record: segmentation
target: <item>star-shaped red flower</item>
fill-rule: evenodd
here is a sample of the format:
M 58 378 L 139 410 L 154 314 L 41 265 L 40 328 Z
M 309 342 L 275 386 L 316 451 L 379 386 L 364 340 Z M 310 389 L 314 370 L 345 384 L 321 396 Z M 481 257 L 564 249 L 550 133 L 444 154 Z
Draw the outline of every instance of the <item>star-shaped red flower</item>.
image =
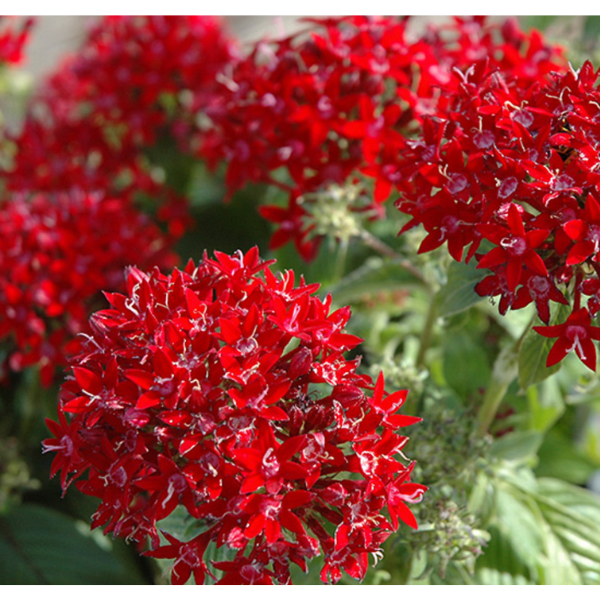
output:
M 538 326 L 533 329 L 542 336 L 551 338 L 558 337 L 551 349 L 545 366 L 550 367 L 558 363 L 570 352 L 574 350 L 582 362 L 594 372 L 596 368 L 596 349 L 592 340 L 600 340 L 600 328 L 591 325 L 591 317 L 586 307 L 572 313 L 564 324 L 549 326 Z

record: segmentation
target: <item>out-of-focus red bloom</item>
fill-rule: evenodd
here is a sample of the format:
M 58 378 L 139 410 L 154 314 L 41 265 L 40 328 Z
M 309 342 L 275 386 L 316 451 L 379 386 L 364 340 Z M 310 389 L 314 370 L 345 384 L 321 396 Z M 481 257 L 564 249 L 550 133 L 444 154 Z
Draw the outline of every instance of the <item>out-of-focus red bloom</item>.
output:
M 34 18 L 29 18 L 25 19 L 19 24 L 17 29 L 5 24 L 8 19 L 9 24 L 12 17 L 0 16 L 0 67 L 2 63 L 11 64 L 19 64 L 23 59 L 23 50 L 29 38 L 31 28 L 34 23 Z
M 259 211 L 264 218 L 278 226 L 277 230 L 272 236 L 270 245 L 273 250 L 280 248 L 292 239 L 298 252 L 305 261 L 309 262 L 316 256 L 320 243 L 319 239 L 310 237 L 314 224 L 310 225 L 306 223 L 310 216 L 295 197 L 291 197 L 287 208 L 271 205 L 260 206 Z
M 100 292 L 105 288 L 120 289 L 124 286 L 123 268 L 134 263 L 169 268 L 176 264 L 176 257 L 169 249 L 169 241 L 151 221 L 122 200 L 81 193 L 53 195 L 37 195 L 30 199 L 20 194 L 0 203 L 0 339 L 7 339 L 10 367 L 16 372 L 29 365 L 40 365 L 43 383 L 48 384 L 52 381 L 56 366 L 65 364 L 65 352 L 73 345 L 76 334 L 87 330 L 89 314 L 98 306 Z
M 129 268 L 127 295 L 105 294 L 113 307 L 96 313 L 91 320 L 92 331 L 61 390 L 58 422 L 48 422 L 54 437 L 43 442 L 46 451 L 56 452 L 51 473 L 60 472 L 64 489 L 75 478 L 79 489 L 102 500 L 92 526 L 106 525 L 105 531 L 141 542 L 150 536 L 150 556 L 175 559 L 171 582 L 184 583 L 191 575 L 201 584 L 208 572 L 204 553 L 209 543 L 235 550 L 235 558 L 213 564 L 224 573 L 220 583 L 289 583 L 291 561 L 305 569 L 308 560 L 321 553 L 324 557 L 323 581 L 339 581 L 343 570 L 360 580 L 364 577 L 369 553 L 378 552 L 382 541 L 403 522 L 414 528 L 417 524 L 406 504 L 419 501 L 426 487 L 409 481 L 412 466 L 401 463 L 401 450 L 409 439 L 396 431 L 420 419 L 398 414 L 407 392 L 385 393 L 383 375 L 374 384 L 368 376 L 356 373 L 360 359 L 348 360 L 342 355 L 362 341 L 344 331 L 351 312 L 346 308 L 331 311 L 331 298 L 321 299 L 314 295 L 317 286 L 295 281 L 294 273 L 274 274 L 255 248 L 246 253 L 219 254 L 168 275 Z M 157 526 L 180 504 L 198 524 L 201 532 L 188 542 L 166 534 L 161 546 Z
M 179 16 L 147 16 L 121 17 L 107 16 L 95 22 L 80 50 L 64 62 L 35 95 L 22 130 L 14 139 L 17 150 L 11 167 L 2 174 L 8 187 L 12 191 L 64 191 L 74 188 L 124 197 L 142 193 L 157 199 L 166 205 L 160 215 L 171 225 L 172 233 L 180 233 L 189 223 L 185 213 L 181 213 L 181 198 L 163 185 L 146 152 L 160 138 L 169 135 L 185 147 L 191 131 L 196 128 L 196 114 L 210 101 L 217 85 L 216 76 L 234 54 L 234 44 L 227 38 L 218 19 L 211 17 Z

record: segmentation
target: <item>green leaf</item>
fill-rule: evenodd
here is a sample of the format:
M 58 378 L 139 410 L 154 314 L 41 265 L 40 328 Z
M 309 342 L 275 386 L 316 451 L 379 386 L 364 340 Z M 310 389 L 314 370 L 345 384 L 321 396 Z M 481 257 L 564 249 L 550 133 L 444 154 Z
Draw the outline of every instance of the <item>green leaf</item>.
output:
M 543 31 L 551 25 L 558 18 L 565 18 L 551 15 L 535 15 L 533 16 L 523 16 L 519 18 L 519 20 L 523 28 L 526 30 L 533 28 Z
M 465 399 L 488 385 L 491 377 L 491 368 L 487 356 L 471 336 L 464 332 L 452 332 L 452 334 L 445 336 L 442 350 L 443 356 L 443 372 L 446 383 Z
M 531 386 L 542 381 L 559 370 L 561 366 L 561 362 L 551 367 L 546 367 L 547 357 L 554 340 L 542 337 L 531 329 L 525 336 L 521 344 L 519 351 L 519 383 L 522 388 L 526 390 Z
M 586 514 L 576 507 L 580 499 L 574 491 L 572 496 L 573 502 L 568 505 L 558 502 L 559 497 L 563 501 L 568 500 L 564 495 L 564 487 L 562 491 L 563 497 L 552 494 L 552 486 L 542 485 L 536 499 L 545 520 L 555 537 L 551 544 L 560 544 L 564 550 L 560 552 L 561 564 L 565 564 L 565 559 L 568 555 L 570 565 L 569 569 L 572 574 L 576 569 L 582 583 L 591 584 L 600 584 L 600 521 L 590 518 L 587 513 L 590 509 L 590 505 L 586 507 Z M 551 555 L 547 548 L 549 565 L 546 571 L 547 578 L 552 580 L 555 576 L 553 570 L 558 566 L 550 561 Z M 596 509 L 595 514 L 600 516 L 600 509 Z M 568 581 L 569 584 L 577 581 Z
M 533 579 L 530 571 L 515 551 L 514 545 L 508 537 L 496 526 L 491 526 L 489 530 L 491 538 L 482 556 L 478 558 L 476 564 L 475 583 L 481 585 L 524 585 L 538 583 Z
M 574 484 L 584 484 L 590 476 L 599 467 L 580 450 L 575 447 L 570 436 L 560 431 L 556 427 L 548 431 L 538 453 L 539 463 L 535 468 L 536 476 L 541 477 L 549 477 L 558 478 Z
M 475 292 L 475 285 L 481 281 L 483 277 L 482 272 L 476 269 L 474 262 L 468 264 L 453 262 L 448 269 L 448 278 L 446 283 L 439 291 L 440 304 L 438 314 L 441 317 L 447 317 L 464 311 L 478 303 L 483 298 Z
M 550 350 L 556 340 L 551 338 L 547 338 L 540 335 L 531 328 L 524 337 L 520 345 L 518 358 L 519 372 L 519 384 L 525 390 L 531 386 L 544 380 L 561 368 L 562 363 L 558 363 L 550 368 L 546 367 L 546 361 Z M 568 308 L 563 305 L 559 305 L 554 314 L 550 322 L 553 325 L 564 322 L 568 316 Z
M 597 40 L 598 37 L 600 37 L 600 16 L 586 16 L 585 19 L 584 29 L 583 33 L 585 38 L 592 40 Z
M 430 585 L 474 585 L 475 582 L 472 576 L 467 569 L 462 563 L 457 561 L 458 562 L 450 562 L 446 568 L 443 578 L 440 573 L 434 570 L 427 577 L 426 583 Z M 414 585 L 415 581 L 410 581 L 409 584 Z
M 600 497 L 585 489 L 557 479 L 551 478 L 540 478 L 538 481 L 538 491 L 544 497 L 549 498 L 567 508 L 587 517 L 597 524 L 600 524 Z
M 78 522 L 59 512 L 37 505 L 25 504 L 11 509 L 0 516 L 0 583 L 17 585 L 44 584 L 74 584 L 81 585 L 120 584 L 141 584 L 146 583 L 138 572 L 124 561 L 120 561 L 110 550 L 111 542 L 105 537 L 100 545 L 89 532 L 89 526 L 78 527 Z
M 527 566 L 531 572 L 535 572 L 539 555 L 543 548 L 543 541 L 540 534 L 539 527 L 536 517 L 528 506 L 527 495 L 510 486 L 498 488 L 496 496 L 496 507 L 498 522 L 498 527 L 504 537 L 512 546 L 516 556 L 522 564 Z
M 544 535 L 545 547 L 545 554 L 542 560 L 541 579 L 540 583 L 547 585 L 578 585 L 583 583 L 581 577 L 568 552 L 562 544 L 560 540 L 548 525 L 543 525 L 542 530 Z
M 493 441 L 491 449 L 491 455 L 499 459 L 522 463 L 535 457 L 540 446 L 543 440 L 543 435 L 537 431 L 519 431 L 515 432 L 511 432 Z
M 361 299 L 366 296 L 372 296 L 377 293 L 404 289 L 410 284 L 416 281 L 412 275 L 402 266 L 401 261 L 385 259 L 378 257 L 371 257 L 360 267 L 349 273 L 329 290 L 338 305 L 351 303 Z
M 530 427 L 541 432 L 548 431 L 565 410 L 565 404 L 562 396 L 562 392 L 555 378 L 545 380 L 540 386 L 531 386 L 527 391 L 527 395 L 530 418 Z
M 600 584 L 600 499 L 582 489 L 559 480 L 549 479 L 538 480 L 534 486 L 520 484 L 519 473 L 523 474 L 523 469 L 517 471 L 513 469 L 511 477 L 500 476 L 496 481 L 498 502 L 496 508 L 497 521 L 491 525 L 498 529 L 507 543 L 511 546 L 514 555 L 519 558 L 541 584 Z M 487 562 L 485 558 L 477 561 L 477 569 Z M 487 557 L 489 569 L 493 566 Z

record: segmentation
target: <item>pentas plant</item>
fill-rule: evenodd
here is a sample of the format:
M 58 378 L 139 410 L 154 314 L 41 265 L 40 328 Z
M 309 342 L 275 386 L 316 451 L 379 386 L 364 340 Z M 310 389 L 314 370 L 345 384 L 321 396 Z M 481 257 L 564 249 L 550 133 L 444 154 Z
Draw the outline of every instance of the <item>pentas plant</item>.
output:
M 211 17 L 179 16 L 118 17 L 108 16 L 95 23 L 78 53 L 67 59 L 36 94 L 30 107 L 23 129 L 14 139 L 16 150 L 12 167 L 3 173 L 9 190 L 62 191 L 74 188 L 117 193 L 122 197 L 142 192 L 163 202 L 159 217 L 170 223 L 172 232 L 181 233 L 188 224 L 184 200 L 157 178 L 145 151 L 166 133 L 185 144 L 190 130 L 196 127 L 196 113 L 209 101 L 216 88 L 216 75 L 234 55 L 235 45 L 225 34 L 218 19 Z
M 349 307 L 331 310 L 331 296 L 323 300 L 313 294 L 319 285 L 295 281 L 294 273 L 274 274 L 255 248 L 230 255 L 218 252 L 169 275 L 130 268 L 127 275 L 127 294 L 105 294 L 112 307 L 91 316 L 91 331 L 61 390 L 58 422 L 47 421 L 54 437 L 44 442 L 45 451 L 56 452 L 51 474 L 60 473 L 64 491 L 74 479 L 79 490 L 102 500 L 92 525 L 139 543 L 150 540 L 149 556 L 174 559 L 171 582 L 182 585 L 193 575 L 197 584 L 212 576 L 205 554 L 210 543 L 230 550 L 230 559 L 212 562 L 220 584 L 290 583 L 291 562 L 306 570 L 309 559 L 323 555 L 322 581 L 339 582 L 343 569 L 354 578 L 363 579 L 370 554 L 379 555 L 382 542 L 403 522 L 416 529 L 417 523 L 407 504 L 420 501 L 426 487 L 409 481 L 413 463 L 404 464 L 402 451 L 408 439 L 397 430 L 420 420 L 398 413 L 408 392 L 386 393 L 382 374 L 374 384 L 369 376 L 356 373 L 361 358 L 345 359 L 344 352 L 356 348 L 362 340 L 343 331 L 351 313 Z M 167 531 L 160 535 L 161 522 L 180 506 L 195 523 L 192 539 L 179 539 Z
M 600 339 L 599 329 L 591 324 L 600 309 L 600 266 L 598 260 L 600 224 L 600 177 L 597 172 L 600 148 L 600 93 L 596 85 L 597 75 L 589 61 L 578 71 L 553 74 L 551 82 L 523 87 L 516 79 L 505 78 L 481 63 L 455 80 L 455 87 L 448 91 L 449 115 L 447 119 L 426 120 L 423 137 L 411 145 L 411 152 L 402 156 L 400 168 L 404 176 L 403 192 L 397 208 L 413 217 L 404 230 L 422 223 L 427 233 L 419 252 L 427 252 L 446 243 L 454 260 L 475 258 L 478 268 L 491 270 L 475 288 L 481 296 L 500 296 L 500 313 L 534 303 L 541 321 L 549 323 L 551 302 L 570 306 L 572 312 L 565 323 L 534 328 L 540 335 L 557 339 L 548 355 L 547 366 L 557 364 L 572 350 L 589 369 L 596 370 L 596 351 L 592 340 Z
M 306 260 L 314 258 L 320 241 L 311 210 L 315 192 L 356 178 L 360 174 L 373 181 L 371 202 L 351 207 L 374 218 L 384 215 L 381 206 L 401 179 L 397 163 L 410 137 L 419 131 L 424 114 L 444 114 L 447 105 L 441 89 L 453 79 L 455 71 L 464 72 L 476 61 L 487 60 L 491 69 L 500 71 L 524 86 L 544 78 L 553 68 L 564 63 L 560 50 L 547 45 L 539 33 L 524 34 L 514 20 L 490 24 L 483 18 L 456 18 L 451 26 L 430 26 L 422 36 L 411 35 L 406 18 L 339 17 L 307 20 L 317 32 L 301 32 L 280 40 L 258 42 L 246 58 L 233 63 L 220 78 L 221 89 L 204 111 L 210 122 L 198 141 L 199 155 L 214 167 L 222 161 L 227 163 L 226 182 L 231 193 L 250 182 L 261 182 L 280 187 L 288 194 L 288 206 L 267 206 L 260 209 L 263 216 L 278 226 L 271 243 L 274 249 L 291 240 Z M 278 175 L 283 168 L 287 173 L 285 182 Z
M 93 311 L 103 289 L 124 289 L 123 269 L 134 262 L 149 267 L 173 268 L 177 259 L 169 248 L 169 239 L 148 219 L 124 201 L 80 192 L 54 195 L 39 194 L 31 198 L 17 195 L 0 203 L 0 339 L 8 352 L 8 367 L 15 372 L 33 364 L 41 367 L 41 380 L 46 386 L 52 382 L 56 367 L 67 364 L 65 354 L 77 347 L 76 334 L 87 330 L 89 314 Z

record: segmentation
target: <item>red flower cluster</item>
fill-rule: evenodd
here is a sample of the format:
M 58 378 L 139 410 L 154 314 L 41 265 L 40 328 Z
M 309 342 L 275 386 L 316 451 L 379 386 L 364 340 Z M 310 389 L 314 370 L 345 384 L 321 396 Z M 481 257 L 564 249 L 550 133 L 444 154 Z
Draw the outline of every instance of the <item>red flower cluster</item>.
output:
M 456 81 L 447 96 L 449 117 L 425 122 L 423 137 L 411 144 L 411 152 L 404 154 L 399 168 L 405 177 L 402 197 L 396 206 L 413 217 L 405 229 L 421 223 L 428 233 L 419 250 L 424 253 L 448 242 L 449 253 L 458 261 L 475 257 L 479 267 L 493 271 L 475 287 L 480 296 L 500 296 L 500 311 L 504 314 L 509 308 L 517 309 L 534 302 L 541 321 L 550 322 L 550 301 L 572 305 L 572 316 L 562 325 L 535 328 L 542 336 L 559 337 L 548 358 L 549 367 L 573 350 L 592 371 L 596 369 L 596 352 L 592 340 L 599 337 L 590 320 L 600 311 L 600 173 L 600 92 L 596 86 L 597 74 L 588 62 L 579 71 L 553 75 L 552 81 L 523 86 L 521 81 L 497 74 L 481 62 Z M 476 253 L 483 241 L 487 244 L 486 253 Z
M 69 58 L 44 86 L 34 99 L 22 132 L 14 139 L 17 149 L 13 167 L 4 174 L 9 190 L 62 191 L 74 188 L 124 195 L 141 192 L 167 201 L 160 216 L 171 223 L 173 233 L 180 233 L 186 221 L 180 200 L 155 177 L 145 151 L 167 132 L 184 141 L 188 130 L 195 126 L 196 112 L 208 102 L 216 86 L 215 76 L 232 57 L 233 45 L 223 34 L 219 21 L 211 17 L 104 17 L 95 24 L 83 46 L 75 56 Z
M 105 531 L 141 542 L 150 536 L 150 556 L 175 559 L 171 582 L 184 583 L 193 575 L 198 584 L 209 574 L 204 554 L 210 542 L 235 551 L 233 560 L 213 563 L 223 573 L 220 584 L 290 583 L 289 565 L 293 562 L 305 569 L 307 560 L 321 553 L 324 557 L 323 580 L 339 581 L 343 570 L 358 579 L 364 577 L 369 553 L 379 553 L 381 543 L 402 521 L 415 528 L 416 522 L 406 503 L 419 502 L 426 487 L 409 481 L 412 466 L 403 466 L 398 457 L 408 439 L 395 431 L 420 419 L 398 414 L 407 391 L 386 394 L 382 375 L 374 385 L 368 376 L 355 373 L 360 359 L 346 360 L 342 353 L 357 346 L 362 340 L 343 331 L 351 312 L 347 307 L 331 312 L 331 297 L 323 301 L 313 295 L 319 285 L 295 284 L 293 272 L 275 276 L 254 249 L 231 256 L 221 253 L 168 275 L 128 270 L 128 295 L 106 294 L 113 308 L 96 313 L 91 319 L 92 333 L 61 391 L 59 422 L 47 422 L 55 437 L 44 442 L 45 450 L 56 452 L 51 474 L 61 471 L 62 487 L 90 472 L 76 484 L 81 491 L 102 499 L 92 526 L 106 526 Z M 198 524 L 197 536 L 183 541 L 166 532 L 162 547 L 156 525 L 181 504 Z
M 64 355 L 76 334 L 87 329 L 88 318 L 101 291 L 108 288 L 118 289 L 124 286 L 123 269 L 134 262 L 149 267 L 156 265 L 171 268 L 175 263 L 175 257 L 167 248 L 167 241 L 156 226 L 122 200 L 80 194 L 55 196 L 38 195 L 31 199 L 19 195 L 0 204 L 0 339 L 8 339 L 9 367 L 16 372 L 32 364 L 40 365 L 43 384 L 52 382 L 56 366 L 66 364 Z
M 3 63 L 8 64 L 17 64 L 21 62 L 23 58 L 23 49 L 28 40 L 29 33 L 34 21 L 32 18 L 25 19 L 20 25 L 18 31 L 11 27 L 2 24 L 10 17 L 0 16 L 0 67 Z
M 303 32 L 276 42 L 257 44 L 247 58 L 234 63 L 226 76 L 221 75 L 221 90 L 205 111 L 212 124 L 203 135 L 199 153 L 213 166 L 224 160 L 227 165 L 226 181 L 231 193 L 251 181 L 277 185 L 290 193 L 288 207 L 265 206 L 261 214 L 279 227 L 271 242 L 274 249 L 292 239 L 304 259 L 313 258 L 319 242 L 310 219 L 310 199 L 305 195 L 330 185 L 343 183 L 360 172 L 375 181 L 373 205 L 367 209 L 381 215 L 380 203 L 386 200 L 401 177 L 397 165 L 398 157 L 405 149 L 406 139 L 425 114 L 445 112 L 445 101 L 440 89 L 475 62 L 487 60 L 490 68 L 505 73 L 522 86 L 543 77 L 563 59 L 557 49 L 546 46 L 538 33 L 524 34 L 512 19 L 502 24 L 488 23 L 482 18 L 456 19 L 451 26 L 432 27 L 420 38 L 412 39 L 405 19 L 394 18 L 341 17 L 306 21 L 320 28 L 308 38 Z M 291 184 L 276 179 L 274 173 L 281 168 L 286 169 Z

